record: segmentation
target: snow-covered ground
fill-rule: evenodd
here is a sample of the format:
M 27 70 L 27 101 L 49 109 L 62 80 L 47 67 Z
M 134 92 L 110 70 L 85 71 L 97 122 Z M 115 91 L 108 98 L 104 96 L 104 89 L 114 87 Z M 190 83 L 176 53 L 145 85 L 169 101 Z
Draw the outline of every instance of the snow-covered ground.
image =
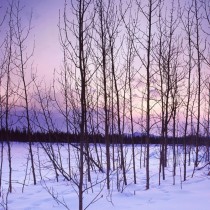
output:
M 136 156 L 137 178 L 137 184 L 133 184 L 133 177 L 131 159 L 131 146 L 125 146 L 127 177 L 128 185 L 124 186 L 121 180 L 119 190 L 117 190 L 116 171 L 111 174 L 111 191 L 106 190 L 105 174 L 97 172 L 92 172 L 91 177 L 93 186 L 84 191 L 84 208 L 89 205 L 87 209 L 94 210 L 135 210 L 139 209 L 146 210 L 210 210 L 210 176 L 207 175 L 209 171 L 208 166 L 201 170 L 196 170 L 192 179 L 193 168 L 193 164 L 187 168 L 187 181 L 182 182 L 183 177 L 182 158 L 181 153 L 177 157 L 177 168 L 175 180 L 177 184 L 173 185 L 172 166 L 170 162 L 172 157 L 170 157 L 172 152 L 169 153 L 169 165 L 166 170 L 166 181 L 161 180 L 160 186 L 158 181 L 159 163 L 159 146 L 151 146 L 150 165 L 150 189 L 145 191 L 145 171 L 142 158 L 142 168 L 140 168 L 140 145 L 135 147 Z M 50 209 L 59 210 L 69 209 L 74 210 L 78 210 L 78 190 L 73 181 L 67 181 L 60 175 L 57 183 L 52 165 L 43 150 L 37 145 L 32 146 L 35 155 L 38 184 L 35 187 L 32 182 L 32 175 L 29 167 L 26 173 L 28 155 L 27 144 L 12 143 L 13 192 L 7 196 L 8 180 L 8 174 L 7 149 L 6 144 L 4 151 L 3 177 L 2 196 L 0 199 L 1 204 L 0 209 L 3 210 L 7 202 L 8 210 L 46 210 Z M 71 148 L 71 162 L 72 174 L 74 174 L 74 181 L 78 181 L 78 170 L 76 166 L 77 162 L 77 154 L 75 149 Z M 59 145 L 60 153 L 62 157 L 63 168 L 67 167 L 67 145 Z M 84 190 L 89 185 L 86 181 L 86 175 L 85 177 Z M 101 146 L 102 155 L 104 155 L 104 146 Z M 91 154 L 96 154 L 93 146 Z M 54 144 L 55 151 L 59 148 Z M 26 185 L 23 187 L 24 179 Z

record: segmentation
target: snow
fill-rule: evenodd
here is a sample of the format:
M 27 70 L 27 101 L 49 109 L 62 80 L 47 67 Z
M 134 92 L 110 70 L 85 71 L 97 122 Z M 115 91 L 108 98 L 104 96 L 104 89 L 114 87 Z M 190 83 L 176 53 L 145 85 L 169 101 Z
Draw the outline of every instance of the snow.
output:
M 129 165 L 131 157 L 131 146 L 125 146 L 127 165 L 127 170 L 128 186 L 123 186 L 121 181 L 120 192 L 116 189 L 116 172 L 111 173 L 111 189 L 109 192 L 106 188 L 105 174 L 97 172 L 91 174 L 91 178 L 96 185 L 84 192 L 84 208 L 90 204 L 87 209 L 92 210 L 125 210 L 134 210 L 138 209 L 149 210 L 188 210 L 210 210 L 210 176 L 207 176 L 208 172 L 208 167 L 201 170 L 196 170 L 192 178 L 193 168 L 193 164 L 187 168 L 187 181 L 182 182 L 182 156 L 180 152 L 177 159 L 178 163 L 176 176 L 175 178 L 177 184 L 173 185 L 173 180 L 171 164 L 167 167 L 165 181 L 161 180 L 161 185 L 158 184 L 158 150 L 159 146 L 151 146 L 150 163 L 150 189 L 145 191 L 145 167 L 139 168 L 139 164 L 136 163 L 137 169 L 137 185 L 133 184 L 132 169 Z M 46 209 L 60 210 L 69 209 L 74 210 L 78 210 L 78 189 L 72 181 L 67 181 L 61 176 L 59 176 L 59 182 L 56 181 L 52 166 L 43 150 L 36 143 L 33 147 L 33 150 L 36 162 L 36 172 L 38 179 L 38 183 L 35 187 L 32 182 L 32 175 L 30 170 L 27 171 L 26 184 L 23 189 L 28 155 L 27 144 L 12 143 L 13 188 L 13 192 L 8 194 L 8 210 L 48 210 Z M 8 185 L 8 175 L 7 148 L 5 145 L 4 152 L 3 177 L 3 184 L 2 189 L 3 195 L 0 199 L 1 204 L 5 203 Z M 72 167 L 76 176 L 75 179 L 77 181 L 78 175 L 76 167 L 75 150 L 71 147 L 72 163 Z M 64 166 L 67 162 L 67 145 L 60 146 Z M 139 155 L 140 147 L 138 144 L 135 149 L 137 155 Z M 42 178 L 41 180 L 40 171 L 37 166 L 41 165 L 41 172 Z M 105 147 L 101 145 L 103 154 Z M 84 185 L 90 185 L 85 181 Z M 56 151 L 57 146 L 53 145 Z M 53 191 L 54 198 L 51 196 Z M 0 209 L 3 210 L 3 204 Z M 169 152 L 169 160 L 171 155 Z M 38 153 L 39 157 L 40 163 L 38 160 Z M 96 198 L 95 202 L 91 203 Z M 98 184 L 95 183 L 97 179 Z M 142 164 L 143 167 L 143 159 Z

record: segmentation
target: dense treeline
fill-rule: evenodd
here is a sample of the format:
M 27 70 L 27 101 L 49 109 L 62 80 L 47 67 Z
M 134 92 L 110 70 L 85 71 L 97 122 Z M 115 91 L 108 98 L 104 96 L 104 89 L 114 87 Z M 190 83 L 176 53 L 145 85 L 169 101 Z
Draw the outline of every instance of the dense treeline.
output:
M 78 144 L 80 143 L 79 138 L 79 134 L 67 134 L 66 132 L 56 131 L 50 131 L 45 133 L 39 132 L 35 132 L 31 133 L 31 141 L 34 143 L 68 143 L 72 144 L 73 143 Z M 6 129 L 1 129 L 0 132 L 0 141 L 4 142 L 7 138 L 8 135 L 11 142 L 23 142 L 27 143 L 29 142 L 28 135 L 26 130 L 21 131 L 17 129 L 13 130 L 6 131 Z M 133 138 L 130 134 L 124 134 L 122 138 L 122 141 L 124 145 L 133 143 L 136 144 L 146 144 L 146 134 L 134 133 L 134 134 Z M 93 134 L 95 135 L 88 134 L 87 137 L 89 143 L 94 144 L 105 144 L 105 139 L 104 135 L 100 134 Z M 168 145 L 172 145 L 175 142 L 176 145 L 182 145 L 184 140 L 184 137 L 175 137 L 175 139 L 172 138 L 174 137 L 169 137 L 168 140 Z M 195 146 L 196 144 L 196 136 L 187 136 L 185 140 L 187 145 Z M 150 144 L 161 144 L 162 140 L 160 136 L 155 136 L 151 135 L 150 138 Z M 119 144 L 120 142 L 120 136 L 116 134 L 117 135 L 109 135 L 111 145 L 112 144 Z M 204 136 L 204 137 L 200 136 L 199 139 L 199 146 L 207 146 L 209 143 L 209 138 Z

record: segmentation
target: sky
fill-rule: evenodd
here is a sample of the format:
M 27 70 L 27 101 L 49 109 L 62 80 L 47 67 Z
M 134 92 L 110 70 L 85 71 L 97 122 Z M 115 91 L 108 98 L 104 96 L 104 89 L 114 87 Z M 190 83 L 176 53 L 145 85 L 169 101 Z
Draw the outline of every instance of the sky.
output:
M 59 35 L 58 26 L 59 16 L 59 9 L 62 9 L 63 5 L 63 0 L 32 0 L 28 1 L 26 0 L 22 0 L 29 7 L 33 8 L 34 13 L 34 17 L 32 23 L 34 27 L 33 31 L 35 38 L 35 52 L 34 57 L 37 69 L 39 75 L 47 75 L 46 79 L 50 79 L 53 73 L 54 68 L 59 69 L 62 60 L 62 52 L 59 43 Z
M 33 67 L 37 72 L 38 77 L 43 79 L 47 81 L 47 83 L 52 80 L 54 70 L 59 71 L 62 66 L 62 51 L 61 47 L 59 43 L 59 32 L 58 28 L 59 16 L 59 10 L 63 11 L 64 5 L 64 0 L 19 0 L 21 5 L 25 6 L 23 16 L 24 21 L 28 21 L 30 17 L 31 11 L 33 15 L 32 18 L 32 26 L 33 28 L 30 35 L 30 43 L 32 46 L 35 40 L 35 47 L 33 59 Z M 11 2 L 11 0 L 0 0 L 0 5 L 5 9 L 8 1 Z M 15 0 L 13 1 L 19 1 Z
M 53 76 L 54 69 L 59 70 L 61 66 L 62 62 L 62 51 L 59 42 L 59 32 L 58 28 L 59 16 L 59 9 L 63 10 L 64 0 L 20 0 L 21 5 L 24 6 L 23 19 L 24 21 L 28 22 L 32 10 L 32 25 L 33 29 L 31 30 L 30 39 L 29 41 L 32 47 L 35 40 L 35 46 L 33 60 L 33 67 L 37 72 L 38 76 L 47 81 L 52 80 Z M 0 0 L 0 4 L 3 8 L 4 11 L 7 4 L 7 0 Z
M 62 67 L 62 51 L 61 47 L 59 43 L 59 32 L 58 28 L 59 16 L 59 10 L 61 10 L 61 14 L 64 7 L 64 0 L 20 0 L 21 5 L 25 6 L 23 16 L 23 21 L 26 22 L 30 19 L 31 10 L 33 14 L 32 21 L 32 26 L 33 28 L 31 32 L 29 41 L 32 46 L 35 40 L 35 46 L 33 60 L 33 68 L 37 70 L 38 80 L 42 80 L 46 81 L 46 84 L 51 84 L 49 83 L 53 78 L 53 73 L 55 69 L 59 72 Z M 0 4 L 6 11 L 7 2 L 12 0 L 0 0 Z M 139 104 L 138 98 L 136 99 L 137 107 Z M 165 2 L 171 2 L 166 0 Z M 3 10 L 1 8 L 0 12 Z M 72 16 L 67 16 L 70 18 Z M 18 0 L 14 0 L 16 2 Z

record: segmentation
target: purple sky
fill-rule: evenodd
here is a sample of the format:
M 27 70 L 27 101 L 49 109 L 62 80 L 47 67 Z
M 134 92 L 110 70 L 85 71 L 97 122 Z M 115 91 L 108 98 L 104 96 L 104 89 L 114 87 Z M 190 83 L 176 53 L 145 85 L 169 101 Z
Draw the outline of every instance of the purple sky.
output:
M 46 79 L 52 78 L 52 76 L 54 68 L 58 69 L 61 63 L 61 49 L 59 43 L 58 26 L 59 9 L 63 9 L 63 0 L 22 0 L 25 4 L 29 4 L 27 6 L 30 12 L 30 7 L 34 8 L 33 9 L 34 15 L 32 24 L 34 28 L 33 32 L 35 36 L 35 54 L 34 58 L 38 71 L 39 75 L 42 74 L 48 75 Z
M 38 76 L 45 79 L 46 81 L 50 81 L 53 77 L 53 73 L 54 69 L 59 70 L 62 64 L 62 51 L 59 42 L 59 33 L 58 29 L 59 15 L 59 10 L 63 11 L 64 5 L 64 0 L 19 0 L 21 4 L 25 6 L 24 11 L 23 18 L 25 21 L 29 20 L 30 15 L 32 9 L 33 13 L 32 25 L 33 29 L 30 35 L 30 45 L 32 46 L 35 40 L 35 45 L 34 58 L 33 56 L 34 63 L 33 67 L 37 70 Z M 8 1 L 12 1 L 13 0 L 0 0 L 0 6 L 6 7 Z M 14 1 L 19 1 L 15 0 Z
M 59 41 L 58 20 L 59 22 L 59 9 L 63 10 L 64 0 L 20 0 L 21 5 L 25 6 L 23 16 L 23 20 L 28 22 L 32 9 L 33 13 L 32 24 L 33 29 L 30 35 L 30 45 L 32 46 L 35 40 L 35 48 L 33 60 L 33 67 L 37 69 L 38 77 L 45 78 L 46 82 L 52 79 L 54 69 L 59 69 L 62 63 L 62 53 Z M 7 0 L 0 0 L 0 5 L 4 7 L 4 9 L 7 4 Z
M 46 80 L 52 79 L 53 72 L 55 68 L 58 70 L 62 62 L 62 53 L 59 42 L 58 22 L 59 20 L 59 9 L 63 9 L 64 0 L 22 0 L 27 7 L 27 11 L 30 11 L 30 7 L 33 8 L 33 13 L 34 13 L 32 25 L 34 26 L 33 32 L 35 36 L 35 44 L 34 65 L 36 65 L 39 77 L 45 75 Z

